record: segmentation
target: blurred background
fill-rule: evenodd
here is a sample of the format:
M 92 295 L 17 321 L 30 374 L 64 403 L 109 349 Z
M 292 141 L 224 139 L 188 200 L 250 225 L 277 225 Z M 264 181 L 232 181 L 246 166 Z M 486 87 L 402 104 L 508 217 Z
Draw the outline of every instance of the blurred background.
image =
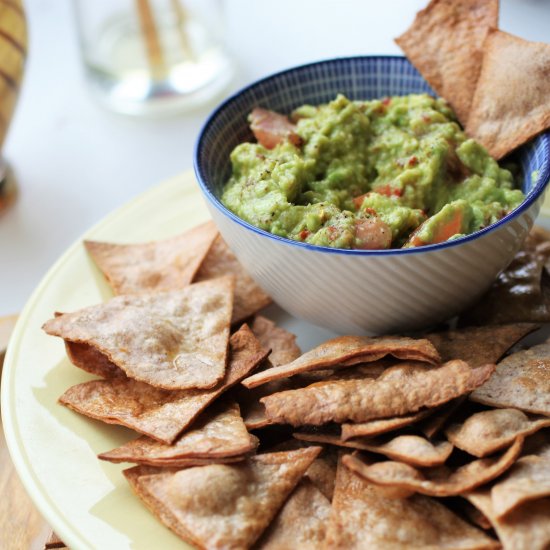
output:
M 426 0 L 385 0 L 380 2 L 358 0 L 183 0 L 184 12 L 178 16 L 190 18 L 219 46 L 229 69 L 220 79 L 220 89 L 211 92 L 214 97 L 186 105 L 185 112 L 150 113 L 148 117 L 134 117 L 118 114 L 105 107 L 94 94 L 87 77 L 81 47 L 86 51 L 95 44 L 87 42 L 94 13 L 98 13 L 100 0 L 25 0 L 28 31 L 28 57 L 18 105 L 2 152 L 15 173 L 19 189 L 17 200 L 0 217 L 0 316 L 20 311 L 29 295 L 46 271 L 67 246 L 108 213 L 156 183 L 191 168 L 194 142 L 200 126 L 217 102 L 242 86 L 271 72 L 302 63 L 330 57 L 360 54 L 400 54 L 392 39 L 408 27 L 417 11 L 426 5 Z M 547 41 L 550 18 L 550 0 L 501 0 L 501 28 L 530 40 Z M 108 5 L 140 5 L 139 1 L 109 0 Z M 149 35 L 148 55 L 155 57 L 155 37 Z

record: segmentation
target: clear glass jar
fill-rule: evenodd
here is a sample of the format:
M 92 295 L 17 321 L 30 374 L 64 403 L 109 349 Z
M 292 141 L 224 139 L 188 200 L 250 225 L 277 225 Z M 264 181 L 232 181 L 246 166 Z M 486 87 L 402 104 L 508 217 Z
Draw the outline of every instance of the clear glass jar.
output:
M 76 15 L 83 59 L 88 79 L 94 91 L 107 106 L 118 112 L 134 115 L 157 115 L 189 110 L 211 100 L 227 87 L 233 75 L 233 66 L 223 47 L 220 3 L 214 0 L 201 0 L 200 13 L 180 0 L 75 0 Z

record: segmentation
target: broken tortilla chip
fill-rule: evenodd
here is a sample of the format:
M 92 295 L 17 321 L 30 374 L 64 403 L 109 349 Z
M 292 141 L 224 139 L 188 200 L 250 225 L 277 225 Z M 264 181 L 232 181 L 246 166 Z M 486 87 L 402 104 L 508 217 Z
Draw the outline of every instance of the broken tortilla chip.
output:
M 498 364 L 495 373 L 481 386 L 469 396 L 472 401 L 495 407 L 513 407 L 528 412 L 550 416 L 550 338 L 543 343 L 526 350 L 515 353 L 507 357 Z
M 416 412 L 421 409 L 435 407 L 473 390 L 487 380 L 494 370 L 494 365 L 485 365 L 472 370 L 464 361 L 457 360 L 448 362 L 438 368 L 425 369 L 415 364 L 403 363 L 388 369 L 377 379 L 329 381 L 315 383 L 305 388 L 285 391 L 262 398 L 261 402 L 265 405 L 267 417 L 277 423 L 287 423 L 294 426 L 307 425 L 320 425 L 330 421 L 339 422 L 363 422 L 374 419 L 398 416 Z
M 76 385 L 68 389 L 59 399 L 61 403 L 80 413 L 107 423 L 124 425 L 161 442 L 172 443 L 182 431 L 191 425 L 201 412 L 221 394 L 251 372 L 268 355 L 245 324 L 240 330 L 230 337 L 230 361 L 224 380 L 215 388 L 204 390 L 190 390 L 174 391 L 159 389 L 131 379 L 95 380 Z
M 243 385 L 252 388 L 270 381 L 320 369 L 342 367 L 376 361 L 388 355 L 404 360 L 419 361 L 435 365 L 439 363 L 440 359 L 438 352 L 427 339 L 414 339 L 406 337 L 385 337 L 375 338 L 355 336 L 342 336 L 326 341 L 290 363 L 259 372 L 243 381 Z
M 358 456 L 348 455 L 343 458 L 345 465 L 369 481 L 380 485 L 396 487 L 432 496 L 453 496 L 463 494 L 496 478 L 506 471 L 515 461 L 522 449 L 523 439 L 518 437 L 513 445 L 505 452 L 499 456 L 480 459 L 471 462 L 452 470 L 444 466 L 421 471 L 407 464 L 392 461 L 378 462 L 368 466 Z
M 171 390 L 197 388 L 213 388 L 223 377 L 225 372 L 232 303 L 233 277 L 224 277 L 191 286 L 179 291 L 116 297 L 105 303 L 85 308 L 73 313 L 66 313 L 47 322 L 43 328 L 48 334 L 58 336 L 69 341 L 91 345 L 124 371 L 131 378 L 157 387 Z
M 412 26 L 395 40 L 407 57 L 427 81 L 437 94 L 449 101 L 463 125 L 466 123 L 479 74 L 483 55 L 483 45 L 490 28 L 498 26 L 498 0 L 432 0 L 426 8 L 418 12 Z
M 414 495 L 408 498 L 387 498 L 372 484 L 361 478 L 347 468 L 340 462 L 338 466 L 336 485 L 325 548 L 335 549 L 404 550 L 415 548 L 455 548 L 475 550 L 496 549 L 500 547 L 498 543 L 476 528 L 464 521 L 435 499 L 420 495 Z
M 550 426 L 550 418 L 540 417 L 530 417 L 518 409 L 492 409 L 474 414 L 460 424 L 452 424 L 446 428 L 445 433 L 449 441 L 457 447 L 477 457 L 485 457 L 510 445 L 517 437 L 530 435 L 543 428 Z
M 182 234 L 167 239 L 145 243 L 133 244 L 115 244 L 92 241 L 84 241 L 85 247 L 107 279 L 115 294 L 137 294 L 161 291 L 179 290 L 190 284 L 218 234 L 215 224 L 210 220 Z
M 498 480 L 491 488 L 492 509 L 496 517 L 503 517 L 528 501 L 550 496 L 550 458 L 531 455 L 520 458 L 507 472 L 505 476 Z
M 413 465 L 424 467 L 443 465 L 453 450 L 453 445 L 446 441 L 433 443 L 420 436 L 414 435 L 399 435 L 392 438 L 377 439 L 358 438 L 346 441 L 334 435 L 319 433 L 294 433 L 294 437 L 300 440 L 323 444 L 328 444 L 362 450 L 384 455 L 389 458 Z
M 550 127 L 550 107 L 548 100 L 550 93 L 550 81 L 548 77 L 550 70 L 550 44 L 525 40 L 495 28 L 490 31 L 483 45 L 483 60 L 480 73 L 467 122 L 465 126 L 467 134 L 477 140 L 497 160 L 503 157 L 541 132 Z
M 550 498 L 542 499 L 526 503 L 503 518 L 496 517 L 492 507 L 492 502 L 489 490 L 485 489 L 472 492 L 464 496 L 488 518 L 495 530 L 505 550 L 547 550 L 550 544 Z
M 284 550 L 295 548 L 302 550 L 318 550 L 325 540 L 326 528 L 331 513 L 331 503 L 315 485 L 305 477 L 300 482 L 288 499 L 281 510 L 267 529 L 256 546 L 257 550 Z
M 235 324 L 243 321 L 271 303 L 271 297 L 264 292 L 246 272 L 231 251 L 221 236 L 217 236 L 195 277 L 194 282 L 199 282 L 213 279 L 227 275 L 235 275 L 235 289 L 233 310 L 231 323 Z
M 424 336 L 433 344 L 440 354 L 443 362 L 454 359 L 460 359 L 468 363 L 472 368 L 489 363 L 496 363 L 511 347 L 528 334 L 537 329 L 540 326 L 532 323 L 515 323 L 495 326 L 470 327 L 429 334 Z
M 257 315 L 252 322 L 251 329 L 264 348 L 272 350 L 269 359 L 271 365 L 275 367 L 289 363 L 296 359 L 301 355 L 301 351 L 296 342 L 296 336 L 288 331 L 278 326 L 272 321 L 262 316 Z
M 65 346 L 67 355 L 72 364 L 85 371 L 102 377 L 107 379 L 118 378 L 126 378 L 125 372 L 112 362 L 102 353 L 89 344 L 65 341 Z
M 371 437 L 393 431 L 410 425 L 432 414 L 435 409 L 427 409 L 417 413 L 391 418 L 374 420 L 362 423 L 345 423 L 341 425 L 341 438 L 345 441 L 352 438 L 366 436 Z
M 138 494 L 144 495 L 146 502 L 155 514 L 171 529 L 186 540 L 204 548 L 249 548 L 260 536 L 273 519 L 320 450 L 317 446 L 294 451 L 257 455 L 242 463 L 231 465 L 214 464 L 196 468 L 190 468 L 174 472 L 139 477 L 137 481 Z
M 146 436 L 142 436 L 108 452 L 100 454 L 98 458 L 116 463 L 121 462 L 130 462 L 155 466 L 156 464 L 178 466 L 180 460 L 195 459 L 214 459 L 242 455 L 252 452 L 257 447 L 258 439 L 247 432 L 237 404 L 223 405 L 206 411 L 200 416 L 192 428 L 170 445 L 154 440 Z

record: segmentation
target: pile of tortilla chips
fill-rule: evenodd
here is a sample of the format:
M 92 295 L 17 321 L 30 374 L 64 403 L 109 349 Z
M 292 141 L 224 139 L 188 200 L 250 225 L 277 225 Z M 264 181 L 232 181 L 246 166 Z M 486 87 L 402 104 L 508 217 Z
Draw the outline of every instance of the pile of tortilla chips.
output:
M 59 402 L 91 418 L 128 427 L 137 433 L 126 444 L 100 453 L 100 460 L 135 464 L 123 473 L 136 494 L 158 519 L 183 539 L 198 548 L 325 549 L 342 548 L 452 548 L 473 549 L 514 548 L 544 549 L 550 544 L 550 340 L 525 350 L 516 344 L 548 318 L 541 315 L 550 236 L 541 230 L 534 231 L 514 261 L 522 267 L 516 282 L 525 292 L 499 280 L 476 307 L 462 317 L 462 328 L 405 336 L 340 336 L 302 354 L 293 335 L 256 312 L 270 301 L 242 269 L 210 222 L 177 237 L 141 245 L 85 244 L 117 295 L 107 302 L 70 313 L 58 313 L 43 326 L 47 333 L 63 338 L 70 362 L 99 378 L 68 388 Z
M 499 159 L 550 127 L 550 44 L 527 41 L 498 29 L 499 0 L 431 0 L 428 6 L 419 12 L 410 28 L 396 39 L 397 44 L 434 90 L 451 104 L 467 133 L 485 147 L 494 158 Z

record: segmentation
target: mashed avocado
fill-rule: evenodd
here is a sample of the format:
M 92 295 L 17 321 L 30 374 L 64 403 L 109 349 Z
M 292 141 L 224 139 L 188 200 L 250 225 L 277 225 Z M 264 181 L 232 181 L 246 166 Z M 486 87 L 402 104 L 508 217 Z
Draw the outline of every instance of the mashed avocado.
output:
M 368 101 L 351 101 L 341 94 L 328 104 L 319 106 L 305 105 L 294 111 L 290 118 L 258 108 L 251 113 L 250 122 L 258 143 L 241 143 L 231 153 L 232 174 L 223 191 L 222 201 L 230 210 L 253 225 L 277 235 L 325 247 L 377 249 L 430 244 L 471 233 L 496 221 L 519 205 L 524 199 L 523 193 L 514 187 L 512 174 L 499 166 L 479 144 L 465 136 L 446 101 L 425 95 L 413 95 Z

